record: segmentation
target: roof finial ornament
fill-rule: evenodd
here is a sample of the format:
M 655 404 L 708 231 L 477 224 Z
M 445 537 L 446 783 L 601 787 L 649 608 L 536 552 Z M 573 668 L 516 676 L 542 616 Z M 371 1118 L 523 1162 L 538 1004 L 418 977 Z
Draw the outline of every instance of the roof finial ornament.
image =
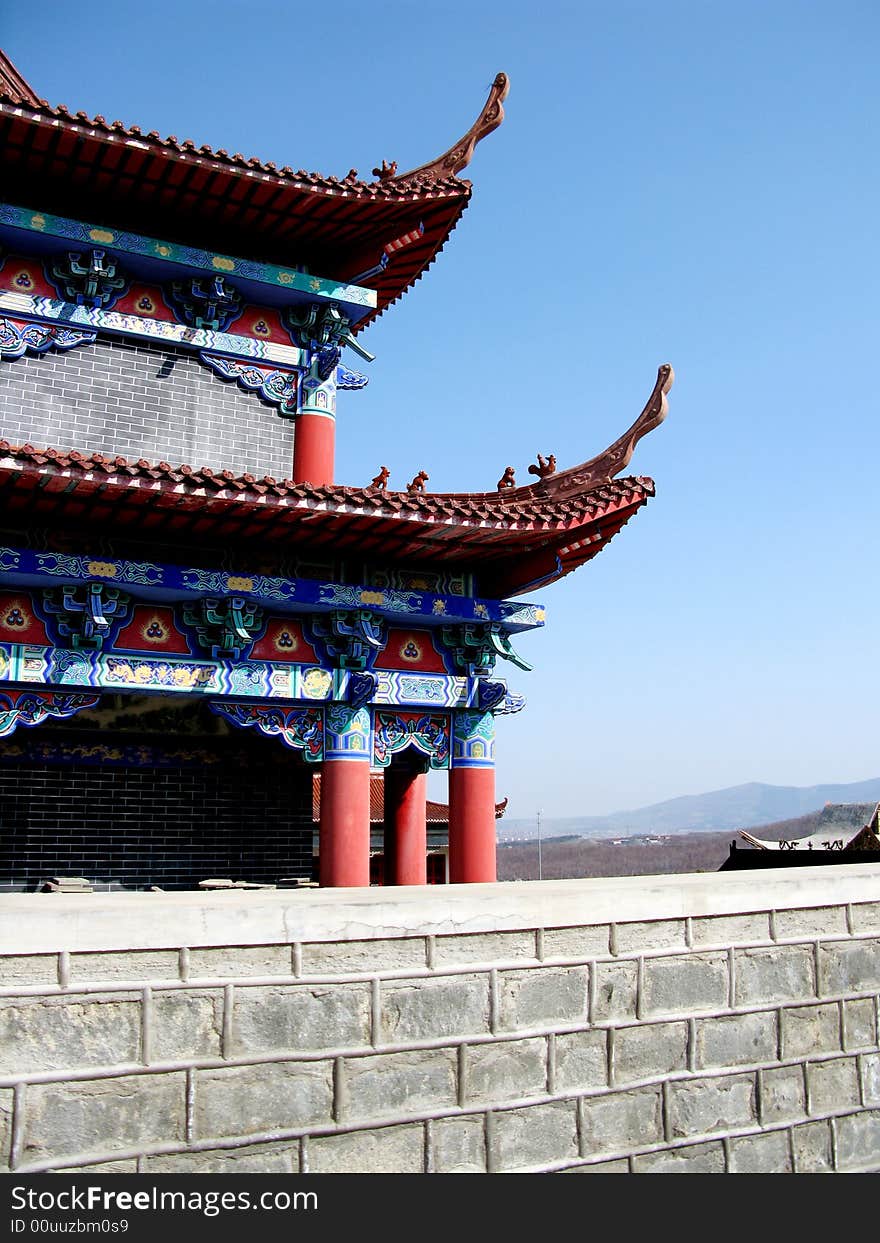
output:
M 383 159 L 380 167 L 375 168 L 371 171 L 381 182 L 395 177 L 398 165 L 396 160 L 389 163 Z
M 556 457 L 551 453 L 546 460 L 539 452 L 537 455 L 537 463 L 530 464 L 528 468 L 528 473 L 538 476 L 542 480 L 549 477 L 555 473 L 556 469 Z
M 469 164 L 477 144 L 500 125 L 504 117 L 503 102 L 509 91 L 509 79 L 505 73 L 501 72 L 496 75 L 487 100 L 477 119 L 465 135 L 444 153 L 432 161 L 402 174 L 396 174 L 396 164 L 389 166 L 393 171 L 383 172 L 386 166 L 383 160 L 383 169 L 372 171 L 383 181 L 393 179 L 400 183 L 416 180 L 436 180 L 449 178 L 457 175 Z
M 387 482 L 390 477 L 390 472 L 387 466 L 382 465 L 376 476 L 372 480 L 368 486 L 380 490 L 386 490 Z
M 424 470 L 420 470 L 409 484 L 407 484 L 407 492 L 411 493 L 424 492 L 425 490 L 424 484 L 429 480 L 429 475 Z
M 516 487 L 515 474 L 515 469 L 511 466 L 506 466 L 502 476 L 498 481 L 497 486 L 498 492 Z
M 663 421 L 667 412 L 667 395 L 673 383 L 674 373 L 670 364 L 664 364 L 659 368 L 654 388 L 642 412 L 628 430 L 604 451 L 589 461 L 561 472 L 548 484 L 549 494 L 560 499 L 570 495 L 577 495 L 596 488 L 611 480 L 628 465 L 639 440 Z

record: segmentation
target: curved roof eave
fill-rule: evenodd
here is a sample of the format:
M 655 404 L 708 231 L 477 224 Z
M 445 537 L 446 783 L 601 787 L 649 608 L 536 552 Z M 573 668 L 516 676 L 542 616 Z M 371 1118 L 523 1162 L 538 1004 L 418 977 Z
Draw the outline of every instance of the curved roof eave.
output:
M 0 113 L 3 160 L 19 177 L 19 183 L 52 190 L 60 183 L 71 191 L 93 187 L 94 208 L 108 217 L 95 223 L 123 223 L 125 216 L 157 208 L 174 218 L 182 232 L 203 216 L 230 253 L 236 253 L 236 239 L 249 232 L 260 239 L 261 250 L 280 249 L 285 262 L 294 262 L 297 245 L 308 252 L 331 248 L 342 270 L 327 275 L 352 280 L 362 268 L 378 264 L 385 246 L 417 228 L 423 231 L 417 242 L 393 254 L 370 283 L 380 296 L 377 311 L 357 326 L 357 332 L 401 297 L 435 261 L 470 200 L 472 185 L 457 175 L 468 165 L 477 144 L 502 123 L 509 84 L 506 74 L 498 73 L 478 117 L 464 136 L 439 157 L 403 174 L 384 162 L 371 182 L 360 180 L 354 168 L 343 178 L 298 170 L 170 136 L 89 115 L 43 101 L 0 51 Z M 340 246 L 335 237 L 341 221 L 351 240 Z M 159 177 L 160 166 L 179 166 L 179 172 Z M 206 197 L 202 192 L 208 182 L 216 193 Z M 24 203 L 47 211 L 52 205 Z M 70 150 L 64 148 L 63 135 L 68 133 Z

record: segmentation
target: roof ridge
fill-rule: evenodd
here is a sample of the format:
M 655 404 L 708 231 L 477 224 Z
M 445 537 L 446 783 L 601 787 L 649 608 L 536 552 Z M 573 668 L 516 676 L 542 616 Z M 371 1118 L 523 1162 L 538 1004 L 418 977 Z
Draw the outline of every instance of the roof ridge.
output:
M 145 144 L 186 156 L 192 155 L 214 160 L 228 167 L 250 168 L 301 189 L 322 189 L 344 194 L 354 193 L 363 197 L 389 199 L 421 196 L 428 189 L 435 193 L 446 190 L 450 197 L 460 194 L 469 195 L 471 184 L 452 175 L 424 177 L 408 182 L 401 179 L 379 179 L 368 182 L 349 175 L 342 179 L 331 174 L 292 169 L 288 164 L 280 167 L 273 161 L 266 161 L 237 152 L 231 154 L 224 148 L 213 148 L 208 144 L 198 144 L 191 138 L 180 140 L 175 134 L 162 138 L 156 129 L 145 133 L 140 125 L 127 125 L 118 119 L 109 123 L 101 113 L 91 117 L 81 109 L 73 113 L 66 104 L 51 105 L 34 94 L 17 93 L 4 78 L 0 61 L 0 102 L 6 101 L 17 107 L 25 107 L 73 126 L 80 124 L 115 135 L 121 134 Z
M 570 513 L 579 501 L 612 499 L 602 495 L 610 488 L 625 491 L 638 487 L 653 493 L 653 480 L 645 476 L 629 476 L 612 479 L 603 478 L 577 492 L 567 488 L 556 497 L 548 486 L 555 480 L 545 480 L 519 488 L 486 492 L 413 492 L 338 484 L 315 486 L 308 482 L 295 483 L 292 479 L 206 466 L 194 467 L 186 463 L 175 465 L 165 460 L 151 462 L 144 458 L 133 459 L 110 451 L 61 450 L 53 446 L 36 446 L 29 442 L 17 446 L 5 438 L 0 440 L 0 454 L 63 470 L 72 467 L 85 472 L 95 469 L 107 474 L 117 470 L 135 476 L 164 477 L 176 483 L 187 483 L 220 491 L 230 489 L 282 496 L 293 494 L 306 498 L 342 501 L 376 510 L 386 507 L 393 510 L 440 511 L 466 517 L 475 517 L 488 510 L 513 516 L 526 511 L 536 501 L 557 506 L 562 513 Z M 583 471 L 583 467 L 575 467 L 564 475 Z

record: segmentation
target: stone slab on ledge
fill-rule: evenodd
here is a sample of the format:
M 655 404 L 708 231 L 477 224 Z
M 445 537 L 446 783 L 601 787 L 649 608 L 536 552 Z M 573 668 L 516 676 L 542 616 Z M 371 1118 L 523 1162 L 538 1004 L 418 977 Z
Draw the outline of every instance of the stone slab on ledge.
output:
M 395 888 L 157 893 L 15 894 L 0 896 L 0 955 L 275 944 L 475 933 L 736 914 L 880 901 L 880 864 L 769 869 L 756 871 Z

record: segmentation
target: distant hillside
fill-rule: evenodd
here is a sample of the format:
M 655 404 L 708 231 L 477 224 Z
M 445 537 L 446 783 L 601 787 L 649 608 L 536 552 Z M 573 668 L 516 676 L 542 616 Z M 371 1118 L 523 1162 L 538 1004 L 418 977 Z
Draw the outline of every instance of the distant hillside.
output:
M 698 795 L 683 796 L 645 807 L 604 816 L 545 819 L 542 826 L 542 836 L 565 836 L 594 837 L 722 831 L 741 828 L 752 828 L 773 822 L 796 818 L 821 809 L 825 803 L 867 803 L 880 801 L 880 777 L 856 783 L 815 785 L 811 787 L 790 787 L 751 783 Z M 519 840 L 536 837 L 534 819 L 499 822 L 499 840 Z
M 718 870 L 727 857 L 731 838 L 730 833 L 684 833 L 662 838 L 635 837 L 623 839 L 577 837 L 542 842 L 541 877 L 546 880 L 635 875 L 655 875 Z M 535 880 L 539 878 L 537 841 L 502 844 L 498 851 L 498 879 L 502 881 Z
M 667 835 L 586 838 L 582 836 L 542 839 L 541 860 L 541 876 L 545 879 L 669 874 L 718 870 L 727 858 L 731 841 L 736 839 L 739 850 L 750 851 L 749 847 L 728 832 L 698 833 L 683 832 Z M 502 844 L 498 852 L 498 880 L 538 880 L 538 845 L 536 839 Z M 756 826 L 756 836 L 766 840 L 794 839 L 813 833 L 820 827 L 821 812 L 815 811 L 797 818 Z

